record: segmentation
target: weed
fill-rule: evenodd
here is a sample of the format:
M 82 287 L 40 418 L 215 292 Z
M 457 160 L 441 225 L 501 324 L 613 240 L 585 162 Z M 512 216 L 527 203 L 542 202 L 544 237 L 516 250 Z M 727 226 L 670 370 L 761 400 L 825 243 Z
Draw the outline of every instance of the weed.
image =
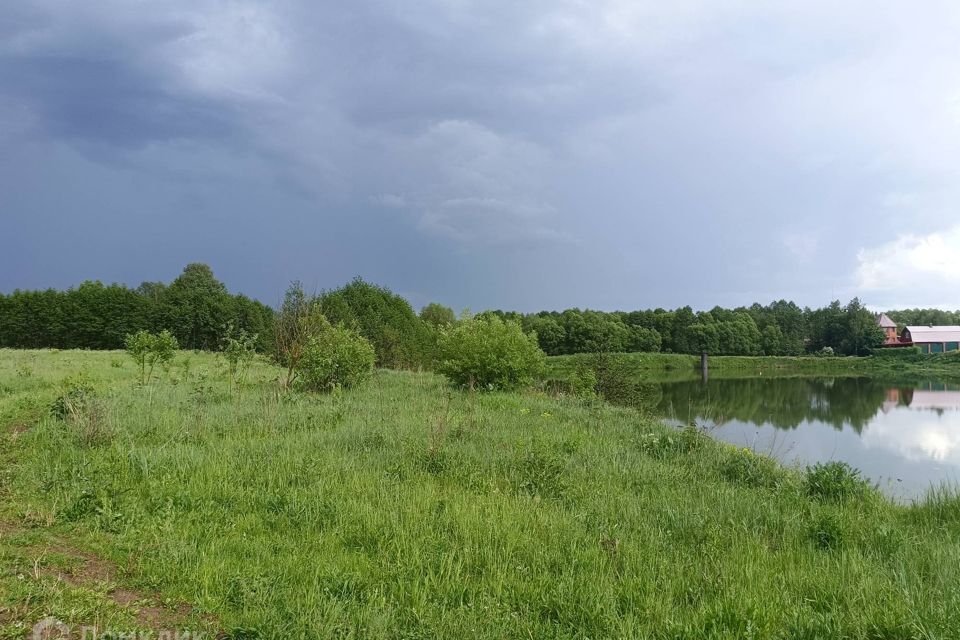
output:
M 818 549 L 827 550 L 835 549 L 841 546 L 844 542 L 846 536 L 842 520 L 837 514 L 832 511 L 823 511 L 814 517 L 809 526 L 808 533 L 809 538 Z
M 860 472 L 844 462 L 836 461 L 826 462 L 806 467 L 804 487 L 808 496 L 821 500 L 838 502 L 867 495 L 871 489 L 870 483 L 861 477 Z
M 513 482 L 516 490 L 535 497 L 560 499 L 566 496 L 570 489 L 570 484 L 566 476 L 567 460 L 560 452 L 553 450 L 542 444 L 534 443 L 524 452 L 513 460 L 512 467 Z
M 78 419 L 89 406 L 94 396 L 94 387 L 90 379 L 85 374 L 77 374 L 67 378 L 62 382 L 60 393 L 50 406 L 50 413 L 55 417 L 61 420 Z
M 694 426 L 689 426 L 682 429 L 665 433 L 659 432 L 648 432 L 639 434 L 634 440 L 641 451 L 650 456 L 659 459 L 666 459 L 677 455 L 690 453 L 701 449 L 707 444 L 708 438 L 702 431 Z
M 765 456 L 756 454 L 747 448 L 730 447 L 723 457 L 720 465 L 721 475 L 728 481 L 732 483 L 750 487 L 775 488 L 785 481 L 786 477 L 783 469 L 773 460 Z

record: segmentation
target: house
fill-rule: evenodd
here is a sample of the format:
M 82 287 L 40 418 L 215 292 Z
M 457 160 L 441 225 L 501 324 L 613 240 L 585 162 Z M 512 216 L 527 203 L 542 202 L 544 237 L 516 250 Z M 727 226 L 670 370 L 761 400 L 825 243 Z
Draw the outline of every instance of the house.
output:
M 922 353 L 940 353 L 960 350 L 960 326 L 906 326 L 900 334 L 900 344 L 918 346 Z
M 889 318 L 885 313 L 879 313 L 876 318 L 878 324 L 884 332 L 885 340 L 883 345 L 895 345 L 899 343 L 897 332 L 897 324 Z

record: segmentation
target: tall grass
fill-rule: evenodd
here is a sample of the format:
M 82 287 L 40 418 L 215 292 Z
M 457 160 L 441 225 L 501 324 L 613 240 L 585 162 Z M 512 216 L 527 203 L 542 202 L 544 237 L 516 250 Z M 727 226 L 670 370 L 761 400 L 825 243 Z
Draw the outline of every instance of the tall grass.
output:
M 246 384 L 233 391 L 212 355 L 183 354 L 157 384 L 136 386 L 133 366 L 116 353 L 0 352 L 0 430 L 26 426 L 2 436 L 2 520 L 71 540 L 125 568 L 130 584 L 185 603 L 235 637 L 342 638 L 949 638 L 960 628 L 960 526 L 955 493 L 941 493 L 914 507 L 894 505 L 869 488 L 829 500 L 830 491 L 810 491 L 808 478 L 753 453 L 714 442 L 694 429 L 671 429 L 631 410 L 531 393 L 467 393 L 451 389 L 442 378 L 426 373 L 379 371 L 368 387 L 334 395 L 277 394 L 274 369 L 259 362 Z M 64 378 L 80 370 L 92 381 L 107 437 L 91 440 L 48 411 Z M 11 572 L 0 573 L 0 629 L 12 635 L 15 622 L 1 615 L 24 592 Z M 63 618 L 72 614 L 62 600 L 41 598 L 33 607 Z M 16 372 L 26 362 L 30 375 Z

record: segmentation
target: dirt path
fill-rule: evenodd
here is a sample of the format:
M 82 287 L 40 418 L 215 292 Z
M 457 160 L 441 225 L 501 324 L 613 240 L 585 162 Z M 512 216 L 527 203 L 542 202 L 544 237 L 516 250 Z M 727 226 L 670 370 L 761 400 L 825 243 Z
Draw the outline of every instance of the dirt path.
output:
M 198 617 L 189 603 L 180 603 L 174 606 L 165 605 L 158 594 L 121 586 L 123 571 L 118 565 L 97 555 L 81 549 L 61 537 L 51 536 L 41 542 L 21 543 L 16 539 L 31 531 L 8 521 L 0 520 L 0 557 L 12 555 L 20 559 L 20 569 L 28 567 L 27 571 L 21 571 L 14 579 L 52 582 L 54 592 L 59 587 L 87 590 L 99 594 L 104 593 L 117 606 L 131 613 L 136 627 L 157 632 L 196 627 Z M 35 617 L 37 603 L 15 603 L 7 607 L 0 599 L 0 625 L 20 622 L 29 627 L 38 621 L 27 618 Z M 214 628 L 213 620 L 203 616 L 203 629 Z M 89 620 L 71 620 L 65 621 L 77 625 L 94 622 Z M 204 637 L 215 637 L 215 633 Z

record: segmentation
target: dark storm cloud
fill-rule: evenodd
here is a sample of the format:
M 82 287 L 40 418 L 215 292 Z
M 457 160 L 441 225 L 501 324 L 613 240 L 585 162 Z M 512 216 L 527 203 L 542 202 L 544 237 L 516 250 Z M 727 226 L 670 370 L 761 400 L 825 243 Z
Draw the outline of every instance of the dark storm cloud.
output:
M 141 145 L 151 141 L 188 138 L 223 137 L 231 131 L 231 113 L 222 105 L 187 99 L 164 92 L 152 78 L 145 77 L 142 71 L 121 60 L 45 56 L 8 59 L 0 67 L 0 78 L 7 96 L 12 96 L 38 118 L 41 129 L 38 134 L 60 139 L 94 142 L 122 147 Z
M 960 91 L 955 81 L 957 11 L 946 2 L 916 13 L 865 3 L 800 3 L 761 8 L 751 3 L 512 2 L 200 2 L 135 3 L 108 0 L 74 4 L 42 1 L 11 9 L 0 22 L 0 239 L 0 287 L 69 285 L 84 277 L 129 281 L 172 277 L 186 260 L 207 260 L 230 285 L 273 302 L 292 277 L 321 289 L 362 274 L 423 302 L 434 298 L 457 306 L 534 308 L 734 304 L 787 296 L 812 304 L 861 292 L 883 303 L 904 300 L 908 279 L 880 278 L 885 260 L 921 277 L 954 281 L 954 262 L 919 260 L 933 241 L 949 256 L 954 242 Z

